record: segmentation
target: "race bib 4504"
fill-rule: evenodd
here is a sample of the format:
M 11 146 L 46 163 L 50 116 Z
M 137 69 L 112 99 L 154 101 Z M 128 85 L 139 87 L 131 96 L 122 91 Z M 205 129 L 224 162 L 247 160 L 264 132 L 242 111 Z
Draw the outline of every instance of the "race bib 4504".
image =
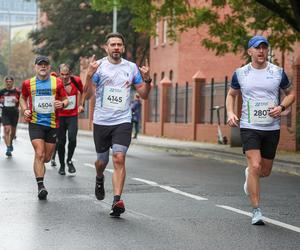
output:
M 54 108 L 54 96 L 35 96 L 34 107 L 34 111 L 38 113 L 46 114 L 50 113 L 54 113 L 55 109 Z

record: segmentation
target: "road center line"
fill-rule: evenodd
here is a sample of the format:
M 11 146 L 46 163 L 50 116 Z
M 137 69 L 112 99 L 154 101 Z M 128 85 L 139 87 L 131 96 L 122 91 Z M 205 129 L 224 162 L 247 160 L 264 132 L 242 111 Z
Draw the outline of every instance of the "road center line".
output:
M 269 217 L 264 217 L 264 221 L 274 225 L 282 227 L 296 232 L 300 233 L 300 228 L 292 225 L 288 224 L 272 219 L 268 218 Z M 229 206 L 221 205 L 215 205 L 218 207 L 228 210 L 251 217 L 252 217 L 252 213 L 246 212 L 242 210 L 234 208 Z
M 169 186 L 163 185 L 159 185 L 158 183 L 151 181 L 139 178 L 131 178 L 131 179 L 136 181 L 145 183 L 151 186 L 158 187 L 159 187 L 168 191 L 188 197 L 200 201 L 207 200 L 209 199 L 205 198 L 195 195 L 184 192 Z M 285 223 L 266 217 L 264 217 L 264 221 L 277 226 L 281 227 L 300 233 L 300 228 L 289 224 Z M 252 217 L 252 213 L 248 212 L 228 206 L 222 205 L 218 205 L 216 204 L 215 206 L 240 214 L 245 215 L 249 217 Z M 87 166 L 89 167 L 94 168 L 95 168 L 93 164 L 85 163 L 83 164 Z M 107 172 L 113 173 L 113 169 L 106 169 Z
M 196 200 L 206 200 L 208 199 L 199 196 L 187 193 L 179 190 L 172 187 L 163 185 L 159 185 L 158 183 L 151 181 L 146 180 L 144 179 L 136 178 L 132 178 L 132 180 L 134 180 L 145 183 L 152 186 L 159 187 L 168 191 L 185 196 L 191 198 L 195 199 Z

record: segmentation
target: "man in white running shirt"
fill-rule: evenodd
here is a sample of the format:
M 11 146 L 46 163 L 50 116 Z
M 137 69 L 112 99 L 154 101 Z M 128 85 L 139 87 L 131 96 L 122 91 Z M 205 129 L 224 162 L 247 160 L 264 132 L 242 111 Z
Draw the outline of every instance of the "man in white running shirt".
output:
M 131 121 L 132 117 L 130 105 L 130 91 L 132 84 L 143 100 L 147 98 L 151 88 L 150 84 L 151 82 L 148 65 L 138 68 L 136 64 L 128 61 L 121 57 L 125 50 L 125 45 L 124 37 L 119 33 L 111 33 L 106 36 L 106 41 L 105 48 L 108 56 L 97 61 L 93 55 L 87 71 L 87 75 L 84 90 L 87 100 L 92 95 L 95 85 L 95 92 L 96 98 L 93 121 L 94 125 L 93 129 L 95 146 L 97 155 L 97 159 L 95 163 L 96 173 L 95 197 L 99 200 L 105 199 L 104 181 L 104 177 L 103 173 L 109 161 L 109 151 L 112 147 L 112 158 L 114 167 L 114 171 L 112 179 L 113 186 L 114 198 L 110 215 L 118 218 L 125 210 L 124 202 L 120 199 L 124 185 L 126 172 L 125 165 L 125 157 L 131 141 L 132 125 Z
M 253 36 L 248 43 L 248 53 L 251 58 L 251 62 L 235 71 L 232 78 L 231 87 L 228 93 L 226 101 L 226 105 L 228 116 L 228 123 L 230 127 L 240 126 L 243 149 L 247 159 L 247 167 L 245 171 L 245 176 L 244 191 L 249 197 L 253 208 L 252 225 L 264 225 L 262 214 L 259 204 L 260 200 L 260 177 L 266 177 L 270 175 L 280 135 L 280 119 L 281 113 L 293 103 L 295 99 L 294 91 L 283 69 L 267 61 L 269 43 L 265 37 L 261 36 Z M 234 112 L 235 99 L 241 93 L 242 95 L 242 115 L 238 126 L 239 119 Z M 279 96 L 280 90 L 284 90 L 285 96 L 281 102 Z

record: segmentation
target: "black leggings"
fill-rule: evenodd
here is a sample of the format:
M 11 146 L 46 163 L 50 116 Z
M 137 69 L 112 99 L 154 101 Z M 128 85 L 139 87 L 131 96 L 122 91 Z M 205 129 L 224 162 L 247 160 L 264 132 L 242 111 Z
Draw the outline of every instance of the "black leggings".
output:
M 57 147 L 59 159 L 61 165 L 65 165 L 65 153 L 66 135 L 67 130 L 68 132 L 68 148 L 67 161 L 71 161 L 76 147 L 76 140 L 78 129 L 78 117 L 76 116 L 72 116 L 68 117 L 60 117 L 60 125 L 58 135 Z

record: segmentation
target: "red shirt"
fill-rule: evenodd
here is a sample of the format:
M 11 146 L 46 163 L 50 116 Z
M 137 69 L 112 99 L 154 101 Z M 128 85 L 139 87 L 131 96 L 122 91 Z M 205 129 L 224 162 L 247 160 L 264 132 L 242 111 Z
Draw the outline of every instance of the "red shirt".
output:
M 35 77 L 25 80 L 22 84 L 22 94 L 25 98 L 29 98 L 29 108 L 32 112 L 32 116 L 29 121 L 30 122 L 36 124 L 47 126 L 53 128 L 59 128 L 59 121 L 58 116 L 59 110 L 55 109 L 53 112 L 53 100 L 51 96 L 53 96 L 55 100 L 62 100 L 63 97 L 67 97 L 67 94 L 62 83 L 61 79 L 52 76 L 45 80 L 40 80 Z
M 71 87 L 71 92 L 70 90 L 69 94 L 67 90 L 66 92 L 68 96 L 69 102 L 68 106 L 64 109 L 60 110 L 59 115 L 60 116 L 77 116 L 78 114 L 78 95 L 79 91 L 82 95 L 83 91 L 83 85 L 81 80 L 80 77 L 76 76 L 71 76 L 70 82 L 71 81 L 70 85 Z

